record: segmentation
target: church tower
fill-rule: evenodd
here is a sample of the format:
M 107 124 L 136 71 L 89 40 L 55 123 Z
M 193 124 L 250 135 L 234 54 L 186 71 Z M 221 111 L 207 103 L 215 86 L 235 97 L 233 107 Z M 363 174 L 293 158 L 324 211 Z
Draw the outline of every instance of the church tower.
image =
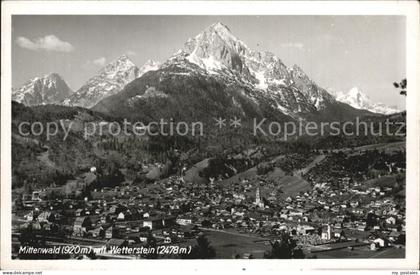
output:
M 260 189 L 261 188 L 257 187 L 256 192 L 255 205 L 256 205 L 261 208 L 264 208 L 264 204 L 261 198 Z

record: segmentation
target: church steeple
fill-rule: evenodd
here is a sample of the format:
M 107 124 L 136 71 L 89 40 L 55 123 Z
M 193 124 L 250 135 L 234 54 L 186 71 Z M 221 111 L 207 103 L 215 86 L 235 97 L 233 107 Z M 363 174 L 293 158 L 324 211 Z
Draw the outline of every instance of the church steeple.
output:
M 256 192 L 255 205 L 256 205 L 261 208 L 264 208 L 264 204 L 261 198 L 260 189 L 261 188 L 257 187 Z

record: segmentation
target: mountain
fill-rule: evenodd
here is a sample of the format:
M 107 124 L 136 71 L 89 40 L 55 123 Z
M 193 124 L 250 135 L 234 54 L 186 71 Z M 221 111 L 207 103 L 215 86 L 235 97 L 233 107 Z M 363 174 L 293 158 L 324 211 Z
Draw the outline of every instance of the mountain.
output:
M 232 34 L 228 27 L 219 22 L 210 26 L 193 38 L 187 40 L 183 48 L 179 50 L 157 69 L 146 73 L 129 84 L 119 93 L 101 100 L 93 109 L 113 116 L 134 118 L 151 119 L 174 117 L 178 119 L 208 119 L 212 116 L 233 115 L 246 118 L 261 117 L 278 120 L 317 119 L 345 119 L 369 113 L 363 110 L 358 110 L 339 102 L 324 89 L 320 87 L 305 74 L 302 69 L 295 65 L 290 69 L 277 57 L 273 53 L 254 51 Z
M 145 62 L 145 63 L 142 67 L 141 66 L 139 70 L 138 77 L 139 77 L 149 71 L 153 71 L 158 70 L 161 65 L 159 62 L 151 60 L 149 60 Z
M 229 28 L 221 23 L 217 23 L 212 25 L 195 37 L 186 42 L 183 50 L 188 54 L 187 59 L 191 62 L 210 72 L 230 71 L 236 73 L 246 82 L 250 83 L 255 88 L 266 92 L 266 96 L 271 97 L 276 103 L 278 109 L 289 115 L 302 112 L 310 112 L 325 108 L 325 103 L 334 101 L 333 97 L 324 90 L 319 87 L 296 65 L 291 69 L 287 68 L 281 60 L 272 53 L 268 52 L 260 52 L 252 50 L 230 32 Z
M 12 89 L 12 100 L 19 102 L 28 106 L 38 105 L 53 104 L 60 103 L 64 99 L 72 94 L 72 90 L 68 86 L 59 74 L 55 73 L 51 73 L 42 77 L 37 77 L 28 81 L 21 87 L 17 89 Z
M 359 89 L 357 87 L 353 87 L 347 94 L 339 93 L 337 95 L 336 100 L 348 104 L 356 109 L 360 109 L 367 110 L 374 113 L 387 114 L 391 114 L 396 113 L 401 111 L 396 108 L 387 106 L 381 103 L 373 103 L 369 97 Z
M 139 76 L 139 69 L 125 54 L 107 65 L 103 68 L 94 76 L 89 79 L 83 86 L 70 96 L 63 101 L 63 105 L 74 106 L 79 106 L 89 108 L 93 106 L 102 99 L 111 95 L 118 93 L 127 84 Z

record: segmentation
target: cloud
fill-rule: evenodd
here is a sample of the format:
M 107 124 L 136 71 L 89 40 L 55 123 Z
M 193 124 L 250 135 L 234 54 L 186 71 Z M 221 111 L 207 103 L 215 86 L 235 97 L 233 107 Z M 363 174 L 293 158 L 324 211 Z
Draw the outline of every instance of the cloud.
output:
M 304 48 L 304 47 L 303 43 L 293 42 L 287 42 L 289 43 L 284 43 L 280 44 L 281 47 L 288 48 L 294 48 L 299 50 L 303 50 Z
M 93 60 L 88 60 L 84 63 L 81 66 L 81 68 L 85 70 L 89 70 L 97 68 L 99 65 L 99 67 L 103 67 L 106 63 L 107 60 L 106 57 L 100 57 Z
M 36 51 L 41 50 L 49 51 L 64 52 L 70 52 L 74 50 L 74 46 L 70 43 L 65 41 L 60 40 L 59 38 L 54 35 L 45 35 L 47 36 L 37 38 L 33 41 L 25 37 L 21 36 L 16 39 L 16 41 L 17 45 L 23 48 Z
M 137 54 L 137 52 L 130 50 L 129 51 L 128 50 L 126 54 L 129 56 L 136 56 Z
M 92 63 L 98 66 L 104 66 L 106 62 L 106 58 L 105 57 L 101 57 L 99 58 L 98 58 L 92 61 Z

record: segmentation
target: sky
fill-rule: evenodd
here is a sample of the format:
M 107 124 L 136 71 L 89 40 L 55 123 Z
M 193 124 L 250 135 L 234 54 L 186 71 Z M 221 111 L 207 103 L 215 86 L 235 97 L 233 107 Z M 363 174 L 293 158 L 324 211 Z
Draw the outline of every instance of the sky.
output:
M 347 92 L 353 87 L 358 87 L 374 101 L 405 109 L 405 100 L 391 84 L 395 81 L 399 81 L 405 77 L 405 18 L 401 16 L 266 16 L 189 16 L 171 15 L 163 16 L 141 15 L 59 15 L 13 15 L 12 20 L 12 86 L 18 87 L 31 78 L 53 72 L 59 73 L 73 90 L 77 89 L 103 66 L 126 53 L 139 68 L 149 59 L 163 62 L 180 48 L 188 38 L 193 37 L 215 22 L 221 22 L 229 27 L 233 34 L 254 50 L 272 52 L 281 59 L 286 66 L 298 65 L 320 86 L 330 91 Z

